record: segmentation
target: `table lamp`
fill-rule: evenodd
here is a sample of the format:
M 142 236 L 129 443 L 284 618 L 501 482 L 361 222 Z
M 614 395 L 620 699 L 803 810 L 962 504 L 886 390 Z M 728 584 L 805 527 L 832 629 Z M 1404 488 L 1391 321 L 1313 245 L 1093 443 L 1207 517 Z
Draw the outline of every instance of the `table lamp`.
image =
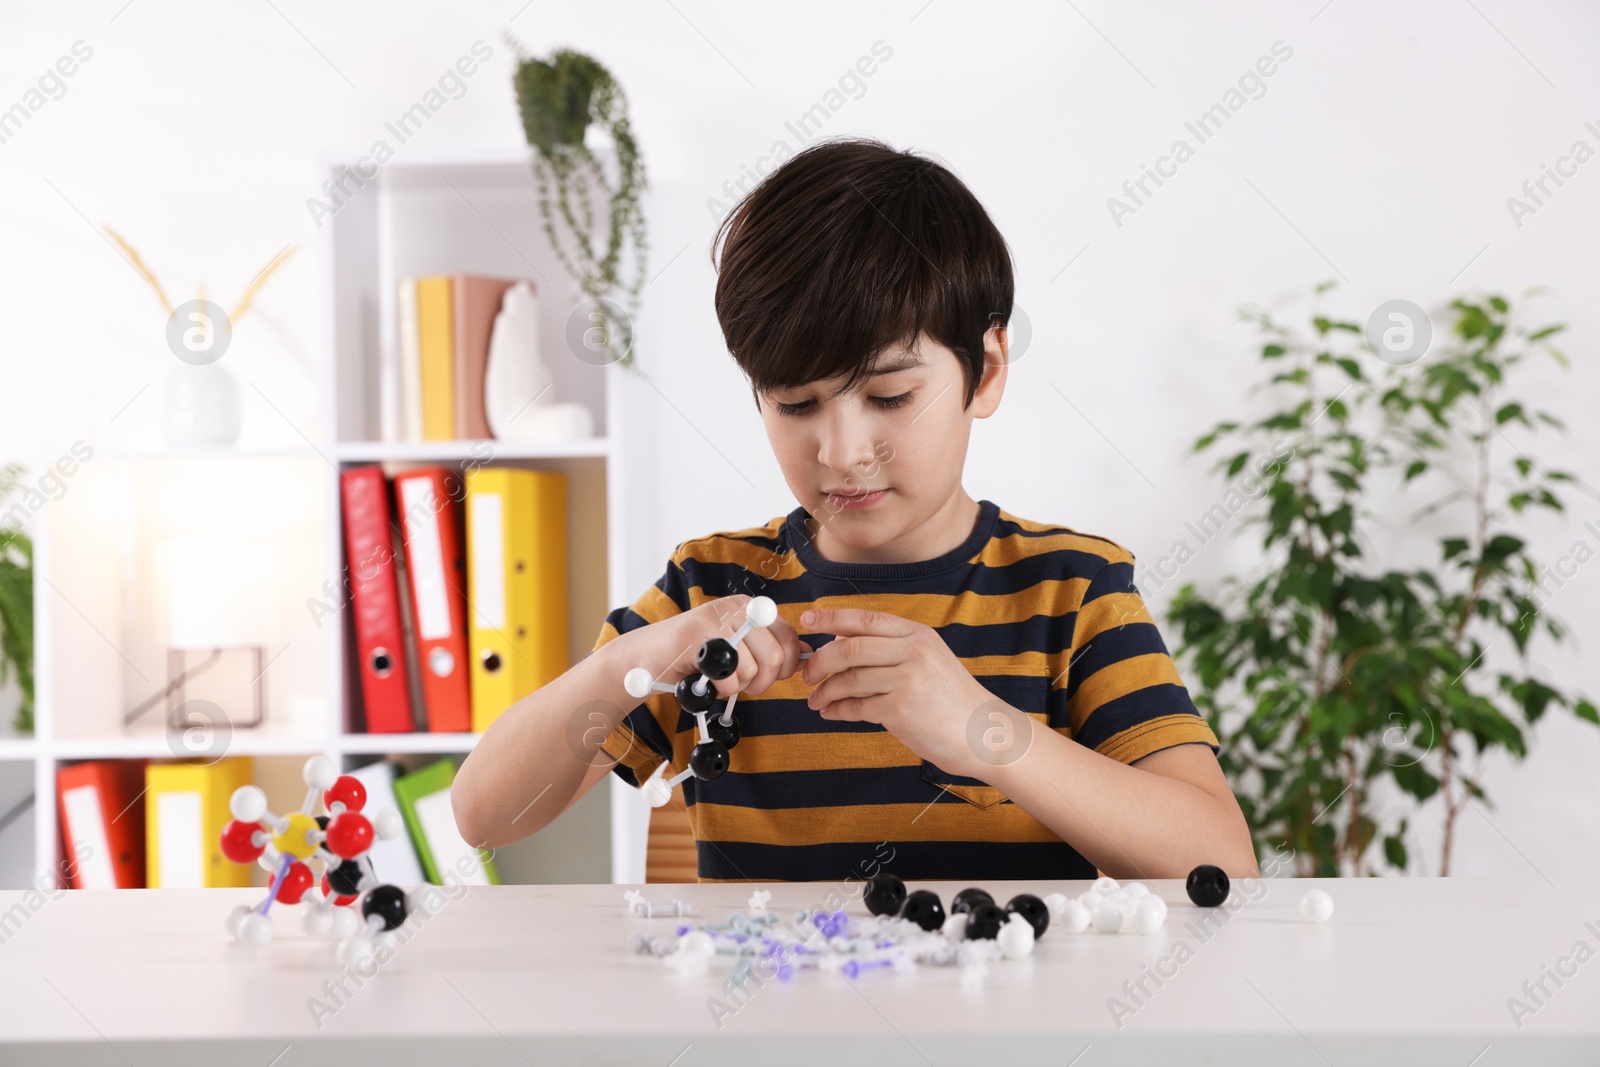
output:
M 278 595 L 280 583 L 278 545 L 262 540 L 187 537 L 169 540 L 165 545 L 168 580 L 168 626 L 167 683 L 163 691 L 126 717 L 128 722 L 162 695 L 166 695 L 168 729 L 181 731 L 192 725 L 179 720 L 186 680 L 214 666 L 226 651 L 245 651 L 253 655 L 252 719 L 241 722 L 229 721 L 233 727 L 256 727 L 263 721 L 266 707 L 265 679 L 267 647 L 279 641 Z M 209 655 L 191 667 L 190 656 L 201 651 Z

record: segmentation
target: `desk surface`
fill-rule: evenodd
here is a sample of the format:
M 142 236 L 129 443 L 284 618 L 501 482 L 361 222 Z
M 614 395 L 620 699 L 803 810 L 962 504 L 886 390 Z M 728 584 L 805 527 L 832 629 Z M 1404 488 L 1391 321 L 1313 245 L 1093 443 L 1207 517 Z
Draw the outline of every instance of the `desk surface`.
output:
M 981 989 L 964 989 L 958 968 L 926 966 L 906 975 L 871 970 L 855 977 L 802 971 L 792 982 L 767 981 L 731 1016 L 715 1020 L 707 1001 L 720 997 L 732 958 L 719 955 L 705 977 L 682 976 L 629 948 L 635 930 L 671 935 L 678 919 L 630 917 L 619 885 L 460 887 L 363 983 L 335 1001 L 323 984 L 342 975 L 332 942 L 301 933 L 299 908 L 275 908 L 277 937 L 258 950 L 231 941 L 223 917 L 234 904 L 258 901 L 261 890 L 160 890 L 0 894 L 0 1060 L 9 1063 L 187 1064 L 632 1063 L 679 1067 L 728 1062 L 754 1067 L 825 1061 L 898 1065 L 992 1062 L 1091 1067 L 1115 1063 L 1438 1064 L 1456 1067 L 1600 1061 L 1600 883 L 1594 880 L 1440 879 L 1278 880 L 1239 883 L 1208 931 L 1176 880 L 1147 882 L 1171 906 L 1164 929 L 1154 935 L 1047 932 L 1029 958 L 992 965 Z M 750 885 L 642 886 L 649 900 L 686 899 L 710 922 L 745 907 Z M 830 884 L 772 884 L 774 911 L 823 906 Z M 1131 1013 L 1115 1019 L 1109 998 L 1135 1005 L 1123 988 L 1148 966 L 1168 975 Z M 1337 909 L 1326 926 L 1300 921 L 1297 902 L 1313 886 L 1329 891 Z M 1079 882 L 981 882 L 1001 902 L 1017 891 L 1080 893 Z M 1515 1021 L 1507 1002 L 1514 996 L 1534 1010 Z M 1531 1000 L 1523 985 L 1541 980 L 1549 996 Z M 947 903 L 957 885 L 912 883 L 937 890 Z M 315 1021 L 313 997 L 338 1010 Z

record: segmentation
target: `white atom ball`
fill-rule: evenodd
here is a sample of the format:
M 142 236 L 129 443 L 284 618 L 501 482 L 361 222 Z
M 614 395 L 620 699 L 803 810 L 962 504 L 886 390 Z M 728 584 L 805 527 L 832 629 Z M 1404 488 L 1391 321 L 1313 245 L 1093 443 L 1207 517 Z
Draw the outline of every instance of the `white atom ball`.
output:
M 229 933 L 236 938 L 239 937 L 239 930 L 242 920 L 254 910 L 250 905 L 240 904 L 231 909 L 226 918 L 226 927 Z
M 398 838 L 405 830 L 403 819 L 399 812 L 392 808 L 386 808 L 377 812 L 373 819 L 373 827 L 379 839 L 387 841 Z
M 247 823 L 259 822 L 267 811 L 267 799 L 264 793 L 259 787 L 252 785 L 244 785 L 235 790 L 230 799 L 230 812 L 235 820 Z
M 1106 895 L 1096 890 L 1092 889 L 1083 893 L 1077 898 L 1080 903 L 1092 913 L 1097 906 L 1106 898 Z
M 644 699 L 650 695 L 654 681 L 649 671 L 644 668 L 635 668 L 627 672 L 624 679 L 624 687 L 628 694 L 637 699 Z
M 360 928 L 360 919 L 355 910 L 349 906 L 337 906 L 332 908 L 332 933 L 336 938 L 344 939 L 353 936 Z
M 663 778 L 657 777 L 647 780 L 643 788 L 644 797 L 652 808 L 661 808 L 671 800 L 671 788 Z
M 998 933 L 996 940 L 1002 954 L 1005 958 L 1014 959 L 1025 957 L 1033 951 L 1035 938 L 1032 926 L 1019 915 L 1013 914 Z
M 716 951 L 715 941 L 709 933 L 701 930 L 694 930 L 680 937 L 678 951 L 683 954 L 694 954 L 708 957 L 714 955 Z
M 942 936 L 952 940 L 964 940 L 967 920 L 967 913 L 959 912 L 948 915 L 941 929 Z
M 303 768 L 303 778 L 307 786 L 323 791 L 331 789 L 339 777 L 338 767 L 329 756 L 319 755 L 309 758 Z
M 268 943 L 272 937 L 272 924 L 269 917 L 253 912 L 241 919 L 238 925 L 238 936 L 240 941 L 253 947 L 259 947 Z
M 324 937 L 330 933 L 333 922 L 332 908 L 311 906 L 306 912 L 302 921 L 304 931 L 311 936 Z
M 1113 892 L 1119 888 L 1119 884 L 1117 880 L 1108 876 L 1101 876 L 1095 880 L 1091 888 L 1100 892 L 1103 896 Z
M 759 596 L 752 599 L 747 606 L 746 619 L 759 627 L 769 627 L 776 619 L 778 614 L 776 605 L 772 598 L 765 596 Z
M 1134 882 L 1124 887 L 1130 896 L 1136 897 L 1141 897 L 1147 895 L 1150 891 L 1148 886 L 1140 882 Z
M 1059 924 L 1063 931 L 1069 933 L 1081 933 L 1090 927 L 1091 920 L 1091 914 L 1088 908 L 1077 900 L 1067 900 L 1060 917 Z
M 1092 925 L 1096 931 L 1104 933 L 1116 933 L 1120 928 L 1123 921 L 1123 912 L 1120 903 L 1108 900 L 1102 900 L 1094 909 L 1092 915 Z
M 1333 901 L 1327 893 L 1318 889 L 1314 889 L 1307 892 L 1302 898 L 1299 906 L 1302 917 L 1313 923 L 1324 923 L 1331 917 L 1333 910 Z
M 1052 921 L 1060 921 L 1070 898 L 1058 892 L 1048 894 L 1043 898 L 1051 917 Z
M 1167 912 L 1166 902 L 1160 897 L 1148 894 L 1138 898 L 1134 911 L 1134 928 L 1139 934 L 1152 934 L 1163 925 Z

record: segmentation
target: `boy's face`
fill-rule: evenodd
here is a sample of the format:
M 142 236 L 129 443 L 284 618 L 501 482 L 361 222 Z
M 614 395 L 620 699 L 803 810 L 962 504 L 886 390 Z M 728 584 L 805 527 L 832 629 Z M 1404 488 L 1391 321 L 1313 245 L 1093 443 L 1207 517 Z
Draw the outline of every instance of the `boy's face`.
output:
M 768 438 L 791 491 L 813 518 L 813 539 L 824 558 L 844 562 L 911 562 L 933 557 L 956 546 L 971 530 L 973 504 L 960 485 L 972 419 L 988 417 L 998 407 L 1006 375 L 1006 337 L 1003 328 L 991 328 L 985 336 L 985 368 L 970 406 L 961 408 L 966 386 L 963 367 L 953 352 L 922 333 L 914 346 L 891 346 L 880 355 L 873 371 L 849 393 L 834 396 L 845 380 L 844 376 L 758 396 Z

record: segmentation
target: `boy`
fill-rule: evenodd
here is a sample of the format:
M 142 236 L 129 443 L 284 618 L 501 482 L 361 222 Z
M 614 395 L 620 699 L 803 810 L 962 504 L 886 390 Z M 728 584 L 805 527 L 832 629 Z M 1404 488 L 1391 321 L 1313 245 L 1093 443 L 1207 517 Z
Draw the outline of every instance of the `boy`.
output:
M 661 578 L 631 606 L 610 612 L 589 657 L 509 709 L 482 738 L 457 775 L 453 806 L 466 839 L 493 848 L 539 830 L 611 771 L 636 787 L 664 764 L 667 777 L 683 769 L 699 731 L 669 692 L 640 703 L 623 690 L 624 673 L 639 665 L 667 683 L 692 673 L 699 644 L 737 629 L 752 596 L 772 597 L 780 618 L 745 637 L 736 674 L 715 683 L 719 698 L 739 692 L 734 715 L 743 732 L 721 777 L 683 782 L 702 881 L 842 879 L 887 868 L 905 879 L 1181 877 L 1203 862 L 1242 878 L 1258 874 L 1247 825 L 1215 758 L 1217 739 L 1191 701 L 1132 582 L 1133 556 L 1113 541 L 1019 518 L 967 494 L 960 482 L 972 420 L 995 412 L 1005 384 L 1013 285 L 1009 248 L 971 192 L 941 165 L 872 140 L 830 140 L 805 149 L 771 174 L 725 219 L 715 304 L 729 350 L 749 379 L 767 434 L 798 507 L 765 525 L 680 543 Z

